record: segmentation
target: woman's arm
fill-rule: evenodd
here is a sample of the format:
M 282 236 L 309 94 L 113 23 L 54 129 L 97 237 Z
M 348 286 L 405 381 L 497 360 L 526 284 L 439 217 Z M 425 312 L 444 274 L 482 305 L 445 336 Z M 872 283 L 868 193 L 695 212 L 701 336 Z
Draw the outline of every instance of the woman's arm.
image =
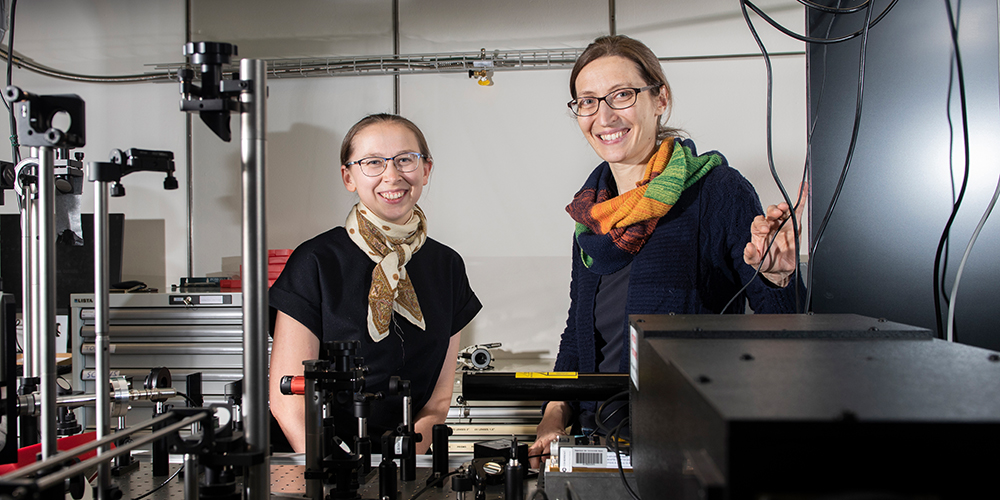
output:
M 303 361 L 318 359 L 320 346 L 319 338 L 313 332 L 293 318 L 279 311 L 275 321 L 269 371 L 269 393 L 270 409 L 295 452 L 305 452 L 304 405 L 303 395 L 283 395 L 280 391 L 280 379 L 286 375 L 300 375 L 304 373 Z
M 454 385 L 457 357 L 461 332 L 452 335 L 450 340 L 447 354 L 430 398 L 424 407 L 420 409 L 414 420 L 414 430 L 422 435 L 422 440 L 417 445 L 416 453 L 420 455 L 425 454 L 432 443 L 432 427 L 437 424 L 443 424 L 450 408 Z

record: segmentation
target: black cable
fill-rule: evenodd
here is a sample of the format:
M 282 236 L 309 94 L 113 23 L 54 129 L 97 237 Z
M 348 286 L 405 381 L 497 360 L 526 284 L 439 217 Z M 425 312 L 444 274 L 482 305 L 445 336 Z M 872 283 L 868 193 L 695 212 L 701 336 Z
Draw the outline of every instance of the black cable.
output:
M 764 262 L 762 258 L 755 270 L 755 274 L 743 285 L 725 305 L 718 314 L 723 315 L 731 304 L 743 293 L 760 273 Z M 789 219 L 785 219 L 781 224 L 765 250 L 764 254 L 765 256 L 769 253 L 783 226 L 787 223 Z M 796 242 L 796 271 L 791 277 L 792 281 L 797 281 L 799 264 L 798 260 L 798 243 Z M 796 309 L 798 312 L 798 285 L 795 283 L 797 302 Z M 791 209 L 794 213 L 795 208 Z M 799 240 L 796 236 L 796 241 Z
M 567 500 L 582 500 L 580 496 L 576 492 L 571 482 L 567 481 L 565 483 L 565 490 Z
M 607 436 L 610 431 L 604 424 L 615 413 L 623 407 L 618 408 L 607 417 L 605 419 L 601 419 L 601 415 L 609 403 L 620 400 L 622 397 L 626 397 L 630 394 L 628 390 L 622 391 L 610 397 L 601 403 L 597 409 L 595 416 L 595 422 L 599 430 L 603 431 Z
M 856 6 L 844 8 L 840 6 L 841 2 L 838 0 L 838 7 L 830 7 L 813 2 L 809 0 L 798 0 L 799 3 L 807 7 L 823 12 L 835 14 L 848 14 L 857 12 L 867 7 L 870 2 L 866 1 Z M 829 38 L 829 33 L 823 38 Z
M 165 486 L 179 474 L 184 468 L 185 464 L 181 464 L 181 466 L 169 477 L 158 486 L 148 492 L 134 498 L 133 500 L 140 500 L 152 494 L 161 489 Z
M 933 283 L 935 314 L 938 338 L 944 338 L 945 332 L 942 319 L 941 296 L 938 291 L 940 281 L 944 272 L 941 268 L 941 259 L 945 242 L 949 239 L 950 230 L 960 207 L 966 191 L 970 170 L 970 151 L 966 97 L 964 79 L 964 72 L 960 52 L 957 25 L 954 19 L 950 0 L 945 0 L 949 24 L 955 55 L 955 65 L 958 78 L 960 103 L 962 113 L 963 141 L 965 152 L 963 181 L 956 201 L 940 238 L 935 255 Z
M 864 32 L 878 24 L 887 13 L 894 7 L 898 0 L 892 0 L 891 4 L 872 22 L 869 17 L 866 17 L 866 22 L 864 27 L 860 30 L 851 33 L 847 35 L 835 38 L 819 38 L 800 35 L 786 28 L 768 16 L 758 7 L 748 0 L 741 0 L 741 4 L 745 4 L 773 27 L 790 37 L 803 42 L 825 44 L 843 42 L 861 36 L 866 36 Z M 870 13 L 872 0 L 868 0 L 862 4 Z
M 199 407 L 199 405 L 193 400 L 184 393 L 179 391 L 175 391 L 175 393 L 180 396 L 184 398 L 191 406 L 192 407 Z
M 625 424 L 630 422 L 629 418 L 622 420 L 613 430 L 609 436 L 609 440 L 612 444 L 617 463 L 618 469 L 622 482 L 630 496 L 635 500 L 641 500 L 637 494 L 628 483 L 622 465 L 618 443 L 618 433 Z
M 869 22 L 872 12 L 870 4 L 866 14 L 861 43 L 859 66 L 858 85 L 854 123 L 845 162 L 831 201 L 812 242 L 809 254 L 810 258 L 807 276 L 806 306 L 811 310 L 811 299 L 813 290 L 812 283 L 815 267 L 816 251 L 838 201 L 846 179 L 852 161 L 858 138 L 863 105 L 865 69 Z M 885 12 L 892 8 L 890 6 Z
M 540 495 L 541 496 L 541 500 L 548 500 L 548 497 L 544 490 L 540 489 L 536 488 L 528 500 L 536 500 L 536 497 Z
M 8 35 L 7 56 L 7 72 L 6 83 L 7 87 L 12 86 L 13 52 L 14 33 L 15 23 L 15 13 L 17 0 L 11 0 Z M 12 150 L 12 160 L 15 165 L 20 162 L 20 154 L 18 144 L 18 137 L 15 116 L 13 106 L 6 103 L 6 99 L 3 100 L 9 112 L 10 134 L 10 138 Z
M 949 64 L 949 78 L 948 83 L 945 115 L 947 120 L 949 131 L 949 146 L 948 165 L 949 179 L 951 183 L 951 202 L 954 206 L 956 199 L 956 185 L 954 177 L 955 172 L 953 159 L 954 149 L 954 124 L 952 118 L 951 107 L 955 76 L 955 69 L 953 64 Z M 943 302 L 946 306 L 950 304 L 950 300 L 948 294 L 946 284 L 942 281 L 938 292 L 943 298 Z M 942 263 L 942 268 L 946 270 L 949 262 L 950 244 L 950 238 L 944 248 Z M 954 59 L 954 48 L 952 54 L 948 60 Z
M 434 480 L 426 484 L 419 490 L 413 494 L 409 499 L 412 500 L 417 498 L 433 487 L 435 487 L 440 483 L 446 478 L 455 474 L 462 470 L 461 466 L 460 468 L 454 470 L 445 474 Z
M 793 204 L 777 173 L 773 156 L 772 112 L 773 102 L 773 70 L 769 55 L 749 17 L 746 7 L 747 1 L 742 1 L 741 8 L 744 18 L 764 58 L 766 71 L 766 157 L 772 177 L 780 191 L 783 199 L 791 211 L 792 228 L 794 235 L 794 249 L 796 265 L 794 275 L 797 276 L 800 268 L 799 245 L 799 232 L 800 228 L 795 211 L 798 205 L 802 201 L 801 182 L 799 196 L 797 202 Z M 802 311 L 799 290 L 795 279 L 792 283 L 795 288 L 796 306 L 796 313 Z M 769 250 L 780 234 L 780 227 L 763 255 L 761 265 L 767 257 Z M 761 266 L 758 266 L 756 275 L 760 273 Z M 868 0 L 867 5 L 873 0 Z

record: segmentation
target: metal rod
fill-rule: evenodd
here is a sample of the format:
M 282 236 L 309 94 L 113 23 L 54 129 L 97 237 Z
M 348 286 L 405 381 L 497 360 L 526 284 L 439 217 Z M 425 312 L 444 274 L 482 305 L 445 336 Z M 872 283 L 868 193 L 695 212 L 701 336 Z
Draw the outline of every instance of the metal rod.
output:
M 400 40 L 399 17 L 399 5 L 398 0 L 393 0 L 392 7 L 393 44 L 393 49 L 394 59 L 398 59 L 400 52 Z M 400 115 L 400 76 L 397 68 L 394 77 L 394 114 Z
M 612 37 L 616 35 L 616 11 L 615 0 L 609 0 L 609 33 Z
M 198 465 L 197 456 L 192 454 L 185 454 L 184 459 L 184 466 L 186 470 L 184 472 L 184 496 L 185 500 L 198 500 L 199 496 Z
M 306 498 L 313 500 L 323 500 L 323 484 L 321 478 L 321 461 L 324 456 L 322 423 L 323 417 L 323 398 L 321 392 L 318 388 L 316 379 L 305 378 L 304 403 L 305 453 L 306 470 L 311 474 L 306 476 Z M 305 373 L 314 373 L 323 369 L 327 364 L 320 360 L 308 360 L 303 362 Z
M 145 435 L 135 438 L 129 443 L 117 447 L 99 457 L 94 457 L 49 475 L 43 476 L 36 481 L 39 490 L 45 490 L 89 469 L 101 461 L 109 461 L 151 442 L 160 439 L 206 418 L 205 415 L 194 415 L 169 425 Z
M 249 466 L 245 486 L 247 499 L 267 500 L 270 495 L 268 388 L 268 326 L 266 205 L 265 201 L 266 125 L 266 100 L 267 96 L 266 63 L 261 60 L 243 59 L 240 64 L 240 80 L 250 82 L 250 92 L 241 93 L 241 143 L 243 199 L 243 232 L 242 237 L 244 338 L 243 371 L 243 403 L 242 410 L 246 441 L 250 452 L 263 454 L 264 458 L 261 463 Z
M 100 446 L 110 444 L 116 440 L 129 436 L 142 430 L 173 418 L 173 414 L 166 414 L 140 423 L 131 428 L 113 434 L 102 439 L 98 439 L 64 451 L 51 459 L 36 462 L 28 466 L 17 469 L 6 474 L 2 477 L 6 480 L 29 476 L 58 464 L 72 460 L 79 455 L 96 449 Z M 209 419 L 208 415 L 200 418 Z
M 170 388 L 165 389 L 130 389 L 124 398 L 116 397 L 115 400 L 124 403 L 129 401 L 146 400 L 162 397 L 172 397 L 177 396 L 177 390 Z M 94 394 L 80 394 L 76 395 L 57 396 L 56 407 L 81 406 L 95 405 L 99 395 Z M 20 416 L 37 415 L 40 407 L 40 399 L 35 395 L 23 395 L 18 397 L 18 412 Z M 109 388 L 107 399 L 110 403 L 112 399 Z M 110 430 L 110 415 L 107 423 Z
M 22 329 L 25 341 L 23 356 L 23 371 L 24 377 L 35 377 L 37 366 L 35 362 L 37 351 L 34 341 L 34 320 L 32 316 L 33 307 L 32 294 L 32 285 L 35 279 L 32 266 L 34 249 L 33 240 L 34 208 L 36 203 L 33 194 L 35 188 L 34 184 L 24 184 L 22 188 L 23 200 L 21 215 L 22 247 L 22 308 Z
M 186 205 L 186 276 L 194 276 L 193 265 L 194 217 L 193 196 L 194 198 L 193 175 L 193 113 L 185 113 L 186 117 L 185 124 L 186 135 L 185 148 L 185 156 L 186 160 L 185 173 Z
M 96 368 L 95 383 L 96 387 L 95 392 L 96 438 L 100 439 L 110 435 L 110 382 L 109 347 L 110 343 L 108 335 L 109 325 L 109 267 L 108 204 L 109 188 L 107 182 L 95 182 L 95 191 L 94 234 L 96 238 L 94 249 L 94 282 L 95 286 L 94 309 L 96 317 L 95 326 L 95 362 Z M 110 475 L 110 463 L 102 462 L 99 466 L 97 495 L 99 500 L 105 500 L 109 497 Z M 99 457 L 111 449 L 107 446 L 100 446 L 97 451 Z
M 38 182 L 39 192 L 38 200 L 39 204 L 37 244 L 39 286 L 35 291 L 36 309 L 38 313 L 38 323 L 35 327 L 38 350 L 40 355 L 39 390 L 42 400 L 41 419 L 39 425 L 41 432 L 41 448 L 43 460 L 57 454 L 57 413 L 56 400 L 57 394 L 55 352 L 56 329 L 55 324 L 56 287 L 55 264 L 55 206 L 54 149 L 49 147 L 40 147 L 39 152 Z
M 629 375 L 604 373 L 600 374 L 574 374 L 559 378 L 534 378 L 524 374 L 491 372 L 493 373 L 464 373 L 462 382 L 463 396 L 468 401 L 483 400 L 499 401 L 550 400 L 573 401 L 603 401 L 621 392 L 629 390 Z

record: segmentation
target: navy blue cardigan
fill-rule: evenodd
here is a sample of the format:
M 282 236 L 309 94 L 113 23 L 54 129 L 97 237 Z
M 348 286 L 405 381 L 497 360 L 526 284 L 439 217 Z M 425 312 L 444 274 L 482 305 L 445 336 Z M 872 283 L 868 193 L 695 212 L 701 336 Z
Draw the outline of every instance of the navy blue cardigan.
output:
M 626 319 L 621 328 L 626 331 L 628 314 L 719 314 L 725 305 L 754 274 L 754 270 L 743 261 L 744 248 L 750 240 L 750 226 L 754 217 L 763 213 L 759 199 L 751 184 L 736 170 L 724 164 L 713 169 L 703 178 L 683 192 L 678 202 L 658 223 L 653 235 L 633 260 L 627 294 Z M 572 266 L 571 301 L 566 327 L 562 335 L 555 367 L 556 371 L 596 372 L 594 317 L 595 299 L 600 277 L 586 268 L 580 258 L 580 248 L 574 241 Z M 744 293 L 754 311 L 760 313 L 795 313 L 795 287 L 777 288 L 758 276 Z M 619 367 L 620 374 L 628 371 L 628 336 L 624 334 Z M 726 313 L 743 313 L 746 309 L 741 296 L 727 309 Z

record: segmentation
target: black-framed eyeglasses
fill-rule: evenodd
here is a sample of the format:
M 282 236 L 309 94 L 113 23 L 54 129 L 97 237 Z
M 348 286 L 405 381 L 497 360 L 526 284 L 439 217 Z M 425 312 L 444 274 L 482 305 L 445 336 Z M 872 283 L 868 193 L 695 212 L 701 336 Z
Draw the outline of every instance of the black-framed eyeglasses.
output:
M 629 108 L 636 103 L 638 94 L 648 90 L 657 89 L 663 85 L 662 83 L 647 86 L 640 88 L 621 88 L 613 91 L 601 98 L 595 97 L 580 97 L 567 103 L 568 106 L 575 115 L 579 117 L 585 117 L 593 115 L 597 113 L 601 101 L 604 101 L 612 109 L 620 110 Z
M 348 167 L 357 164 L 365 176 L 374 177 L 381 175 L 387 167 L 388 161 L 392 161 L 397 171 L 401 173 L 406 173 L 414 171 L 419 167 L 421 159 L 427 159 L 426 155 L 414 152 L 409 152 L 405 153 L 401 153 L 392 157 L 367 157 L 344 164 Z

